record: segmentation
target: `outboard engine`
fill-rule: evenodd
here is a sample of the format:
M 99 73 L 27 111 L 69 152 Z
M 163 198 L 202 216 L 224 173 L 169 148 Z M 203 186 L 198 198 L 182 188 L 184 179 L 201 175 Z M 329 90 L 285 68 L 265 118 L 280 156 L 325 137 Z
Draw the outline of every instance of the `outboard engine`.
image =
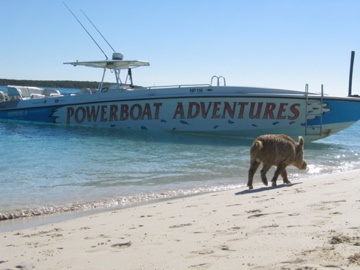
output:
M 8 100 L 7 98 L 7 94 L 2 91 L 0 91 L 0 102 L 4 102 Z

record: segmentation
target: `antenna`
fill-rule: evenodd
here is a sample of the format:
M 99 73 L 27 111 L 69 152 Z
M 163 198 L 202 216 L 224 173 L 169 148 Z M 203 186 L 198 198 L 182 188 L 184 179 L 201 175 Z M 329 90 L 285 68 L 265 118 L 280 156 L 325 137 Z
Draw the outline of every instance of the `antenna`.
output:
M 350 70 L 349 77 L 349 86 L 348 95 L 349 97 L 352 96 L 352 82 L 353 72 L 353 68 L 355 56 L 355 51 L 352 51 L 351 54 Z
M 105 53 L 99 45 L 88 31 L 76 16 L 67 5 L 64 1 L 63 3 L 67 8 L 69 11 L 74 17 L 83 28 L 93 41 L 101 51 L 104 55 L 106 57 L 106 61 L 108 59 L 107 55 Z
M 113 51 L 114 53 L 116 52 L 109 42 L 108 41 L 102 34 L 94 24 L 85 13 L 84 11 L 80 9 L 83 14 L 89 21 L 101 36 L 106 42 Z

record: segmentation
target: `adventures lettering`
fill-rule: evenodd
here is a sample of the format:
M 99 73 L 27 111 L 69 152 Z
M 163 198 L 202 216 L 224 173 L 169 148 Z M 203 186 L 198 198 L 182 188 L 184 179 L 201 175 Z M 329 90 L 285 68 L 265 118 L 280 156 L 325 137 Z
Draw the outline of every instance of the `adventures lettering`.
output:
M 160 102 L 148 103 L 136 103 L 131 105 L 127 104 L 85 105 L 87 106 L 70 106 L 66 107 L 66 124 L 74 123 L 111 122 L 134 120 L 132 121 L 144 120 L 157 120 L 161 117 L 165 118 L 180 119 L 194 119 L 198 118 L 209 119 L 261 119 L 296 120 L 300 114 L 299 108 L 301 104 L 297 103 L 290 104 L 286 103 L 260 102 L 225 102 L 221 101 L 215 102 L 177 102 L 172 109 Z

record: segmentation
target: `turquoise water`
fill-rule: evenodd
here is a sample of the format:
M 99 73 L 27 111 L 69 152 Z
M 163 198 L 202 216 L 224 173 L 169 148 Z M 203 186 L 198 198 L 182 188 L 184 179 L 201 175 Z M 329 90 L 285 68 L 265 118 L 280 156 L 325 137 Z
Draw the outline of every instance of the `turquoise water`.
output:
M 0 181 L 1 188 L 0 213 L 19 213 L 19 210 L 40 213 L 62 212 L 70 209 L 85 209 L 118 205 L 124 205 L 134 202 L 142 202 L 159 198 L 192 194 L 222 189 L 245 189 L 249 156 L 248 152 L 252 141 L 239 139 L 175 134 L 169 133 L 129 132 L 112 129 L 82 128 L 40 124 L 18 123 L 0 123 L 1 148 Z M 308 171 L 302 172 L 290 167 L 289 174 L 293 180 L 319 174 L 327 174 L 359 168 L 360 162 L 360 147 L 356 140 L 360 130 L 360 123 L 326 139 L 305 145 L 305 158 L 309 164 Z M 260 184 L 258 173 L 255 181 Z
M 249 150 L 252 140 L 171 133 L 132 132 L 113 129 L 104 129 L 84 127 L 75 127 L 47 124 L 0 122 L 0 184 L 1 188 L 0 207 L 0 220 L 8 217 L 29 216 L 42 214 L 116 206 L 178 196 L 193 194 L 217 190 L 236 189 L 246 189 L 247 173 L 249 162 Z M 295 181 L 312 176 L 360 168 L 360 145 L 357 140 L 360 129 L 360 122 L 343 131 L 323 140 L 305 144 L 305 158 L 309 165 L 307 171 L 298 171 L 294 168 L 289 167 L 289 178 Z M 259 172 L 255 176 L 255 184 L 261 184 Z

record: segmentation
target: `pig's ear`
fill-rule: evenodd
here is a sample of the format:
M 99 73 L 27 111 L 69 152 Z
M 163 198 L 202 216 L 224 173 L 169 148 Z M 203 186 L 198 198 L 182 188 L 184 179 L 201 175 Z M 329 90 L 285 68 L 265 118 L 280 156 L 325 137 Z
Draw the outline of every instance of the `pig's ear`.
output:
M 305 146 L 304 145 L 304 140 L 302 136 L 299 136 L 299 142 L 298 142 L 301 147 Z

